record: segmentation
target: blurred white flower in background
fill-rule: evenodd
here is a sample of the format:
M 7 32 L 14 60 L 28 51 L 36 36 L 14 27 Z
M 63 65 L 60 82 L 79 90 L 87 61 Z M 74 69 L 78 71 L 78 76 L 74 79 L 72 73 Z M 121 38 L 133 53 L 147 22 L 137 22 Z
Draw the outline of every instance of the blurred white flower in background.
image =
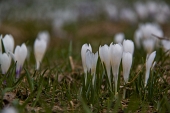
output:
M 50 35 L 48 31 L 41 31 L 40 33 L 39 31 L 37 38 L 40 39 L 45 40 L 47 43 L 48 44 L 50 40 Z
M 124 33 L 118 33 L 116 34 L 115 34 L 114 38 L 114 42 L 117 43 L 121 43 L 122 45 L 122 43 L 125 38 L 125 37 Z
M 40 63 L 41 63 L 44 56 L 47 48 L 48 42 L 47 38 L 45 38 L 44 39 L 44 35 L 40 35 L 43 36 L 43 38 L 41 38 L 38 34 L 38 36 L 35 41 L 34 44 L 34 53 L 36 61 L 36 69 L 37 71 L 40 67 Z
M 121 20 L 126 21 L 124 22 L 136 23 L 137 21 L 137 16 L 135 12 L 135 11 L 130 8 L 122 8 L 120 12 L 120 16 L 119 14 Z
M 140 24 L 137 30 L 135 31 L 134 35 L 134 39 L 136 44 L 138 48 L 139 48 L 141 44 L 147 53 L 148 54 L 150 54 L 155 48 L 156 46 L 157 48 L 160 42 L 155 36 L 162 37 L 163 37 L 163 32 L 159 25 L 154 23 L 147 23 L 143 24 Z
M 148 18 L 148 12 L 147 7 L 144 3 L 140 2 L 136 2 L 135 4 L 134 2 L 134 7 L 136 11 L 139 18 L 139 19 L 144 20 Z
M 163 40 L 161 41 L 164 51 L 166 52 L 170 50 L 170 40 Z
M 6 108 L 2 109 L 1 113 L 18 113 L 18 111 L 13 107 L 4 107 Z

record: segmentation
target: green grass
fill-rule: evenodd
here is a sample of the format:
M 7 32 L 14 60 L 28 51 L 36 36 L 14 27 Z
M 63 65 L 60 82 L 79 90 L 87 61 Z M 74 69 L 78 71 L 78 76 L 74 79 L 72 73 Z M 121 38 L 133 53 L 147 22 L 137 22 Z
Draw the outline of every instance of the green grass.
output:
M 168 63 L 169 57 L 166 56 L 161 49 L 156 49 L 157 53 L 156 58 L 157 64 L 151 72 L 147 87 L 144 87 L 145 63 L 146 52 L 142 49 L 138 50 L 136 49 L 134 54 L 132 67 L 130 74 L 129 84 L 124 85 L 123 82 L 122 67 L 122 63 L 120 66 L 119 83 L 118 94 L 116 97 L 114 93 L 114 88 L 109 86 L 108 81 L 105 70 L 102 66 L 100 59 L 98 60 L 96 72 L 96 79 L 94 87 L 92 84 L 92 77 L 89 72 L 88 77 L 87 84 L 85 87 L 84 81 L 84 77 L 83 70 L 81 64 L 80 52 L 82 44 L 87 43 L 91 43 L 92 47 L 97 52 L 99 45 L 105 43 L 110 44 L 113 40 L 113 34 L 106 34 L 109 32 L 103 32 L 99 34 L 90 34 L 92 35 L 85 34 L 86 38 L 78 33 L 84 26 L 88 28 L 89 24 L 82 25 L 74 23 L 63 27 L 70 35 L 75 36 L 69 39 L 56 39 L 52 38 L 51 43 L 43 60 L 41 66 L 40 70 L 36 71 L 35 68 L 35 61 L 32 50 L 30 62 L 25 62 L 25 64 L 19 79 L 15 79 L 15 63 L 12 64 L 6 75 L 1 74 L 0 79 L 1 84 L 0 89 L 1 96 L 0 97 L 0 106 L 1 110 L 4 106 L 3 97 L 7 92 L 12 92 L 16 95 L 14 99 L 9 102 L 18 109 L 20 113 L 29 112 L 43 112 L 47 113 L 58 112 L 87 113 L 96 112 L 94 113 L 103 112 L 120 112 L 131 113 L 139 111 L 142 113 L 150 112 L 170 112 L 170 95 L 167 90 L 170 90 L 170 83 L 168 83 L 167 79 L 169 76 L 168 68 L 169 69 Z M 131 25 L 125 25 L 121 28 L 127 36 L 132 38 L 135 28 L 129 29 L 127 28 Z M 69 60 L 69 56 L 72 56 L 75 68 L 73 71 Z M 127 90 L 126 99 L 122 99 L 123 91 L 124 87 Z M 96 23 L 90 22 L 90 25 L 96 26 Z M 32 41 L 27 44 L 33 45 Z M 137 69 L 139 65 L 143 68 Z M 5 80 L 7 84 L 3 84 Z M 98 23 L 102 23 L 100 20 Z M 117 22 L 115 26 L 118 26 Z M 103 37 L 107 35 L 107 38 Z

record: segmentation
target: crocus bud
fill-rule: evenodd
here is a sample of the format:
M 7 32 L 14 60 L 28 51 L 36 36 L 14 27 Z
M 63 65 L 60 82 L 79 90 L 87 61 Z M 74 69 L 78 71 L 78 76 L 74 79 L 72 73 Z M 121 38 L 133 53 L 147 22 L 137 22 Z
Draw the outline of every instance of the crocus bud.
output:
M 154 59 L 156 55 L 156 51 L 155 51 L 151 53 L 148 57 L 146 61 L 146 67 L 145 80 L 145 88 L 146 86 L 149 78 L 150 72 L 150 70 L 153 63 Z
M 91 75 L 93 75 L 93 82 L 92 80 L 93 84 L 94 85 L 96 71 L 96 67 L 98 58 L 98 52 L 94 53 L 96 54 L 93 53 L 89 50 L 87 50 L 86 53 L 86 64 L 88 72 L 92 71 L 91 72 Z
M 110 49 L 110 55 L 112 70 L 112 72 L 114 76 L 115 86 L 115 93 L 117 93 L 117 87 L 118 75 L 120 63 L 122 57 L 123 49 L 122 45 L 120 44 L 114 44 L 113 46 L 111 42 Z
M 85 75 L 86 73 L 87 75 L 87 71 L 86 60 L 86 54 L 87 50 L 91 51 L 92 53 L 92 49 L 90 44 L 88 45 L 89 44 L 84 44 L 81 49 L 81 53 L 82 63 Z
M 134 50 L 134 45 L 133 41 L 129 40 L 124 40 L 123 43 L 123 51 L 126 52 L 130 52 L 133 56 Z
M 40 64 L 43 58 L 46 51 L 47 46 L 47 42 L 45 40 L 41 39 L 39 39 L 37 38 L 34 43 L 34 53 L 36 61 L 36 69 L 38 70 L 40 66 Z
M 96 72 L 96 67 L 98 56 L 98 52 L 94 53 L 96 54 L 93 53 L 89 50 L 87 50 L 86 55 L 86 62 L 87 70 L 92 72 L 91 73 L 91 74 L 95 74 Z
M 5 53 L 1 54 L 3 53 L 0 53 L 0 62 L 1 66 L 2 74 L 5 74 L 8 70 L 10 66 L 11 62 L 11 57 L 9 56 Z
M 132 63 L 132 54 L 128 52 L 123 52 L 122 62 L 123 68 L 123 75 L 125 83 L 127 83 L 129 79 L 129 76 Z
M 114 42 L 117 43 L 121 43 L 121 45 L 124 39 L 125 38 L 124 33 L 117 33 L 114 38 Z
M 13 52 L 14 48 L 14 40 L 12 36 L 13 35 L 4 35 L 6 36 L 2 39 L 4 46 L 5 52 L 8 53 L 9 52 Z
M 16 78 L 19 78 L 20 73 L 22 69 L 24 63 L 27 56 L 27 48 L 24 42 L 21 46 L 16 46 L 15 51 L 13 57 L 13 58 L 16 63 Z
M 102 64 L 105 64 L 106 69 L 108 77 L 110 83 L 109 83 L 111 86 L 111 82 L 110 71 L 111 67 L 110 58 L 110 53 L 109 46 L 105 44 L 104 46 L 100 46 L 99 48 L 99 52 L 100 58 L 102 62 Z

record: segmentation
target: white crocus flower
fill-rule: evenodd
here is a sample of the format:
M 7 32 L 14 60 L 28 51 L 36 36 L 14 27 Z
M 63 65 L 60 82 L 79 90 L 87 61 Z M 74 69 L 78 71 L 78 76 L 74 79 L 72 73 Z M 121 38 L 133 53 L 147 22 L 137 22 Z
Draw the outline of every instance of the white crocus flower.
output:
M 123 68 L 123 77 L 126 85 L 127 82 L 128 83 L 130 71 L 132 63 L 132 54 L 128 52 L 123 52 L 122 62 Z M 123 92 L 123 97 L 125 100 L 126 90 L 127 89 L 124 89 Z
M 146 61 L 146 67 L 145 80 L 145 88 L 146 86 L 149 78 L 150 70 L 156 55 L 156 51 L 155 51 L 151 53 L 148 57 Z
M 13 107 L 6 107 L 0 112 L 3 113 L 18 113 L 18 111 Z
M 20 73 L 22 69 L 24 63 L 27 56 L 28 51 L 26 46 L 24 42 L 21 46 L 16 46 L 14 53 L 15 54 L 11 53 L 11 54 L 13 58 L 16 63 L 16 78 L 19 78 Z
M 124 40 L 123 43 L 123 50 L 124 52 L 128 52 L 132 54 L 133 56 L 134 50 L 134 45 L 133 41 L 129 40 Z
M 121 44 L 114 44 L 113 46 L 111 42 L 110 49 L 110 56 L 111 60 L 112 72 L 114 76 L 115 86 L 115 95 L 117 92 L 117 84 L 118 78 L 119 68 L 122 56 L 123 50 L 123 48 Z
M 45 40 L 48 44 L 49 43 L 50 37 L 49 32 L 47 31 L 41 31 L 43 32 L 39 32 L 37 38 Z
M 123 68 L 123 75 L 125 83 L 127 83 L 129 79 L 129 76 L 132 63 L 132 54 L 128 52 L 123 52 L 122 62 Z
M 92 49 L 90 44 L 88 45 L 89 44 L 84 44 L 81 49 L 81 53 L 82 63 L 85 75 L 86 73 L 87 75 L 87 71 L 86 60 L 86 54 L 87 50 L 90 50 L 92 53 Z
M 5 52 L 8 53 L 9 52 L 13 52 L 14 48 L 14 40 L 12 36 L 13 35 L 4 35 L 6 36 L 2 39 L 4 46 Z
M 96 54 L 93 53 L 89 50 L 87 50 L 86 53 L 85 57 L 86 55 L 86 64 L 88 72 L 92 71 L 91 72 L 91 75 L 93 75 L 93 81 L 92 82 L 94 86 L 94 84 L 96 71 L 96 67 L 98 58 L 98 52 L 94 53 Z
M 34 53 L 36 61 L 36 69 L 38 70 L 40 66 L 40 64 L 43 58 L 47 48 L 47 42 L 43 39 L 41 39 L 37 38 L 34 43 Z
M 124 39 L 125 38 L 124 33 L 117 33 L 116 35 L 115 33 L 114 42 L 117 43 L 121 43 L 121 45 Z
M 87 71 L 86 58 L 86 54 L 87 50 L 91 51 L 92 53 L 92 49 L 90 43 L 89 45 L 87 44 L 83 44 L 82 48 L 81 49 L 81 55 L 83 68 L 85 75 L 85 84 L 86 86 L 87 76 Z
M 109 76 L 111 76 L 110 72 L 111 66 L 110 57 L 110 53 L 109 46 L 105 44 L 104 46 L 100 46 L 99 48 L 99 52 L 100 58 L 102 62 L 102 64 L 105 64 L 106 69 L 108 78 L 109 80 L 109 84 L 111 87 L 111 77 Z
M 2 74 L 5 74 L 8 70 L 10 66 L 11 62 L 11 57 L 9 56 L 5 53 L 1 54 L 3 53 L 0 53 L 0 62 L 1 66 Z

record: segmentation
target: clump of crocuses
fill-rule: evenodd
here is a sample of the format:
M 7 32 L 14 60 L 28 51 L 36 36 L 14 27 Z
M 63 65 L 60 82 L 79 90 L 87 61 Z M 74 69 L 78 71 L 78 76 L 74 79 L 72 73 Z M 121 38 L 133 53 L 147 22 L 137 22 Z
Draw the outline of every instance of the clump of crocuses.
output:
M 114 83 L 115 89 L 114 87 L 115 92 L 115 96 L 118 92 L 118 87 L 119 69 L 122 57 L 123 58 L 122 62 L 123 68 L 123 74 L 125 82 L 126 83 L 128 82 L 130 70 L 132 63 L 132 58 L 134 51 L 134 45 L 132 41 L 130 40 L 124 40 L 123 42 L 123 46 L 121 43 L 115 44 L 112 43 L 108 46 L 106 43 L 104 46 L 100 46 L 99 49 L 99 54 L 103 69 L 107 72 L 105 72 L 106 77 L 108 80 L 108 84 L 111 90 L 112 88 L 112 83 Z M 95 81 L 95 76 L 99 76 L 94 74 L 96 73 L 96 67 L 98 56 L 98 52 L 94 53 L 92 53 L 92 49 L 90 44 L 84 44 L 82 47 L 81 52 L 82 62 L 85 75 L 85 82 L 86 84 L 87 75 L 87 71 L 90 69 L 93 75 L 93 81 Z M 88 68 L 89 67 L 91 68 Z M 111 79 L 112 78 L 114 79 Z

